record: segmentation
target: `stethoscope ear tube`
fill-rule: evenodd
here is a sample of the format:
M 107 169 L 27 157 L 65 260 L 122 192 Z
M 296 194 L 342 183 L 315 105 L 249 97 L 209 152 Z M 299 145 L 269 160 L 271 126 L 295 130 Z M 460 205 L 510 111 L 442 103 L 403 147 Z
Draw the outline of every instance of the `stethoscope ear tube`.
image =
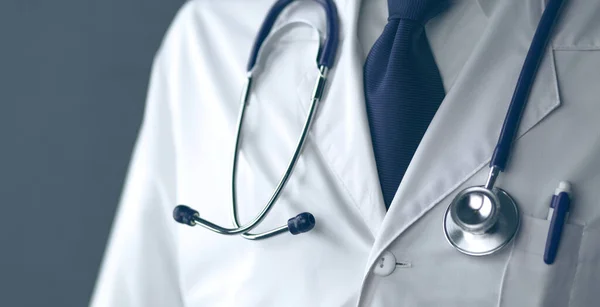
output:
M 313 229 L 316 223 L 314 216 L 306 211 L 288 220 L 287 224 L 265 232 L 254 234 L 248 232 L 260 224 L 274 205 L 287 182 L 299 158 L 324 90 L 328 72 L 334 62 L 338 46 L 339 34 L 337 10 L 332 0 L 316 0 L 325 10 L 327 17 L 327 37 L 320 47 L 320 52 L 318 56 L 318 74 L 308 114 L 294 153 L 288 164 L 286 171 L 281 178 L 270 199 L 260 212 L 247 224 L 241 226 L 238 220 L 236 192 L 236 177 L 238 156 L 240 149 L 240 138 L 245 111 L 250 97 L 249 93 L 252 87 L 253 71 L 256 64 L 261 46 L 268 36 L 278 16 L 293 0 L 278 0 L 269 11 L 261 27 L 251 52 L 247 68 L 248 70 L 247 81 L 242 94 L 240 112 L 238 117 L 232 169 L 232 216 L 233 228 L 225 228 L 200 217 L 199 213 L 193 209 L 184 205 L 176 206 L 173 212 L 173 217 L 177 222 L 191 226 L 199 225 L 214 232 L 225 235 L 240 235 L 247 240 L 257 240 L 264 239 L 288 232 L 295 235 L 307 232 Z
M 331 69 L 333 66 L 337 52 L 339 41 L 339 26 L 338 15 L 336 7 L 332 0 L 315 0 L 323 6 L 327 16 L 327 36 L 323 45 L 318 61 L 318 65 L 319 67 L 323 66 Z
M 306 120 L 304 125 L 295 150 L 286 170 L 279 182 L 268 202 L 263 209 L 250 224 L 254 227 L 264 219 L 266 215 L 271 209 L 277 200 L 290 177 L 295 166 L 299 158 L 306 140 L 320 100 L 324 90 L 328 69 L 321 65 L 318 77 L 315 84 L 315 88 Z M 306 212 L 290 219 L 286 225 L 262 233 L 254 234 L 244 231 L 241 236 L 249 240 L 260 240 L 275 236 L 282 233 L 289 232 L 294 235 L 310 231 L 314 226 L 315 220 L 311 213 Z M 236 187 L 237 159 L 240 149 L 240 138 L 245 110 L 247 106 L 247 101 L 242 101 L 238 123 L 234 152 L 232 174 L 232 220 L 235 227 L 238 228 L 242 227 L 238 220 Z M 251 84 L 252 77 L 248 76 L 248 84 Z M 246 86 L 244 91 L 249 91 L 250 86 Z M 243 93 L 242 97 L 248 98 L 247 93 Z

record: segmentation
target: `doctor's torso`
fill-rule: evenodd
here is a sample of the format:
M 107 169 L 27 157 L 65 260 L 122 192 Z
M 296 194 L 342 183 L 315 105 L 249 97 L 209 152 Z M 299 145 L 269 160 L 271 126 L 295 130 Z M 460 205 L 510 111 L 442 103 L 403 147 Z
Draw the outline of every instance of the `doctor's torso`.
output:
M 195 207 L 201 216 L 221 225 L 231 225 L 231 170 L 240 95 L 245 79 L 245 64 L 258 28 L 273 1 L 192 1 L 185 4 L 170 28 L 155 61 L 144 122 L 92 304 L 96 306 L 496 306 L 597 306 L 600 298 L 600 5 L 597 1 L 567 0 L 540 67 L 518 131 L 508 168 L 496 185 L 510 192 L 521 210 L 521 228 L 514 242 L 493 256 L 473 257 L 459 253 L 446 241 L 442 228 L 443 214 L 456 193 L 464 188 L 485 183 L 489 162 L 529 44 L 544 8 L 541 0 L 460 0 L 427 24 L 426 30 L 447 94 L 429 127 L 387 212 L 383 203 L 372 150 L 363 89 L 363 65 L 367 53 L 387 22 L 386 0 L 336 0 L 341 25 L 339 50 L 329 83 L 298 164 L 277 203 L 256 231 L 273 229 L 300 212 L 310 211 L 318 221 L 313 232 L 296 236 L 286 234 L 262 241 L 249 241 L 237 236 L 222 236 L 206 230 L 178 225 L 171 218 L 171 209 L 181 203 Z M 315 61 L 319 42 L 314 27 L 323 33 L 326 18 L 316 3 L 300 0 L 283 12 L 261 54 L 243 127 L 237 178 L 239 212 L 242 223 L 252 220 L 269 199 L 293 153 L 305 119 L 318 70 Z M 542 260 L 548 227 L 548 205 L 558 183 L 566 179 L 573 184 L 572 207 L 555 264 L 547 266 Z

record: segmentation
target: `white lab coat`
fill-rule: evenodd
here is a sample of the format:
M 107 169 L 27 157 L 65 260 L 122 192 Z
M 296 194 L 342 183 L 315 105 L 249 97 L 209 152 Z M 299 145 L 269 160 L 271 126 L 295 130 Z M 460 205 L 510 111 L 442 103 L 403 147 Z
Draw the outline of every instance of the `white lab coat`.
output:
M 172 221 L 173 206 L 183 203 L 196 208 L 205 219 L 231 227 L 231 164 L 240 94 L 245 80 L 245 65 L 255 34 L 272 0 L 207 1 L 197 0 L 186 3 L 175 19 L 155 59 L 144 121 L 91 305 L 140 307 L 163 306 L 436 306 L 484 307 L 499 306 L 598 306 L 600 299 L 600 17 L 600 3 L 588 0 L 568 0 L 541 66 L 523 117 L 509 167 L 496 184 L 514 196 L 522 213 L 521 228 L 516 241 L 492 256 L 472 257 L 460 253 L 447 243 L 442 230 L 443 214 L 455 194 L 465 187 L 484 184 L 489 162 L 522 64 L 545 2 L 540 0 L 460 0 L 427 25 L 427 32 L 448 93 L 424 137 L 387 213 L 384 207 L 373 156 L 363 91 L 363 57 L 377 35 L 370 36 L 367 46 L 358 39 L 361 0 L 336 0 L 341 21 L 340 48 L 327 91 L 296 169 L 277 204 L 257 231 L 275 228 L 302 211 L 312 212 L 318 221 L 314 231 L 297 236 L 286 234 L 263 241 L 248 241 L 238 236 L 221 236 L 199 227 L 191 228 Z M 276 24 L 277 31 L 262 53 L 245 122 L 238 176 L 241 221 L 250 221 L 268 200 L 292 153 L 305 118 L 317 70 L 314 55 L 318 47 L 316 34 L 306 23 L 324 30 L 324 15 L 315 4 L 305 2 L 293 5 Z M 575 188 L 572 209 L 555 264 L 547 265 L 541 261 L 549 223 L 546 219 L 550 197 L 561 180 L 569 180 Z M 382 26 L 386 19 L 372 21 Z

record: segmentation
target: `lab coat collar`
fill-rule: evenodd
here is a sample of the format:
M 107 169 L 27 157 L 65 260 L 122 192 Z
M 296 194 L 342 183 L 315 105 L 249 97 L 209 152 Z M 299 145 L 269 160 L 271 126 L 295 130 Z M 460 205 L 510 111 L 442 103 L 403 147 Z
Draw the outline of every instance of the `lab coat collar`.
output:
M 500 1 L 490 0 L 477 0 L 477 2 L 479 5 L 483 13 L 488 17 L 492 15 L 495 9 L 496 8 L 500 6 L 496 5 Z

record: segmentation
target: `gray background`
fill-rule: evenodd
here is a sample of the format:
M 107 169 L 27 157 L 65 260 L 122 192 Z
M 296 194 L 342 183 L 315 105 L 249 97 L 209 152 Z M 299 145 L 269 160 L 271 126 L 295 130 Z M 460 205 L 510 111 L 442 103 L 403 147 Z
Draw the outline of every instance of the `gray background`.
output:
M 70 0 L 0 0 L 0 292 L 0 306 L 86 306 L 89 301 L 121 190 L 132 148 L 141 122 L 152 59 L 172 18 L 184 0 L 112 0 L 92 1 Z

